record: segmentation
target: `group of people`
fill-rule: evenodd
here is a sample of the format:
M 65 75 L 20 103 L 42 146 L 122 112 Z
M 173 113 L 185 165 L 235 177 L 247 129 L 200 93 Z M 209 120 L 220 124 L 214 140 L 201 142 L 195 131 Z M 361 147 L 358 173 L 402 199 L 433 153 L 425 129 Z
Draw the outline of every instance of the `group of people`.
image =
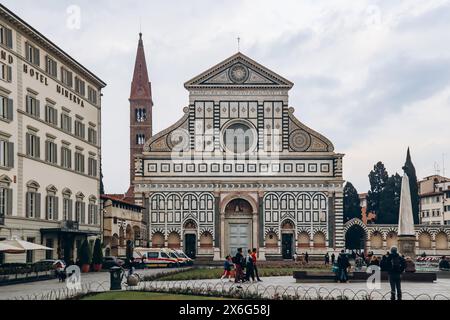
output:
M 228 255 L 224 263 L 224 272 L 221 278 L 221 280 L 228 278 L 229 281 L 232 281 L 233 273 L 234 271 L 234 283 L 242 283 L 251 281 L 255 282 L 256 281 L 260 282 L 262 281 L 259 276 L 257 264 L 257 249 L 253 247 L 253 250 L 249 249 L 246 256 L 243 255 L 243 248 L 238 248 L 235 256 Z
M 344 283 L 348 282 L 348 272 L 351 266 L 350 257 L 355 260 L 355 270 L 361 270 L 364 265 L 369 266 L 376 266 L 380 268 L 380 271 L 388 273 L 391 290 L 391 300 L 402 299 L 401 282 L 401 274 L 404 272 L 415 272 L 415 266 L 413 261 L 408 257 L 400 256 L 397 247 L 392 247 L 390 251 L 389 251 L 381 259 L 370 253 L 366 258 L 363 253 L 357 254 L 347 254 L 343 249 L 338 257 L 337 262 L 333 266 L 333 270 L 336 274 L 336 281 L 339 282 Z

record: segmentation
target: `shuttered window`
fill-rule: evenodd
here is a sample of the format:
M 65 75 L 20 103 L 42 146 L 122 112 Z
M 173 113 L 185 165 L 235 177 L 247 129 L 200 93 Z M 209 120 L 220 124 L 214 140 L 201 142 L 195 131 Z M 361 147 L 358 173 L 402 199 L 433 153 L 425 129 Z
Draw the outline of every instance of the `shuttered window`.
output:
M 95 177 L 97 177 L 97 160 L 93 158 L 89 158 L 88 161 L 88 175 Z
M 3 187 L 0 187 L 0 224 L 4 224 L 4 220 L 5 216 L 11 216 L 12 214 L 12 210 L 13 204 L 12 197 L 13 193 L 12 189 L 7 188 Z
M 4 140 L 0 140 L 0 167 L 9 168 L 13 168 L 14 166 L 14 143 Z
M 63 67 L 61 67 L 61 81 L 66 85 L 70 87 L 74 86 L 73 85 L 73 76 L 72 72 Z
M 50 195 L 46 197 L 46 219 L 49 220 L 53 220 L 57 221 L 58 219 L 58 213 L 59 209 L 58 197 L 52 195 L 51 197 Z
M 85 216 L 85 203 L 81 201 L 76 201 L 75 206 L 75 220 L 81 224 L 85 224 L 86 223 Z
M 72 129 L 72 120 L 70 116 L 64 113 L 62 114 L 61 115 L 61 129 L 66 132 L 71 133 Z
M 82 96 L 85 96 L 85 82 L 79 78 L 77 77 L 75 77 L 75 91 Z
M 12 34 L 12 30 L 8 28 L 1 24 L 0 25 L 0 42 L 1 44 L 6 46 L 11 49 L 13 48 L 13 41 Z
M 26 53 L 26 60 L 32 64 L 37 65 L 35 66 L 40 66 L 40 50 L 34 46 L 27 42 L 25 45 Z
M 41 194 L 36 192 L 27 192 L 26 195 L 26 214 L 28 218 L 40 218 L 41 216 L 41 211 L 40 213 L 41 207 Z
M 63 220 L 66 221 L 72 221 L 73 217 L 73 201 L 69 198 L 64 198 L 63 201 Z
M 7 82 L 11 82 L 12 80 L 12 67 L 3 63 L 0 62 L 0 79 Z
M 46 72 L 50 75 L 56 78 L 57 76 L 57 62 L 50 57 L 48 56 L 46 56 Z
M 61 166 L 64 168 L 69 169 L 73 168 L 72 167 L 71 150 L 66 147 L 62 147 L 61 150 Z
M 80 173 L 84 173 L 85 171 L 85 159 L 84 155 L 78 152 L 76 152 L 75 155 L 75 171 L 79 172 Z
M 93 88 L 89 86 L 88 87 L 88 99 L 92 104 L 96 105 L 98 101 L 97 96 L 97 91 Z
M 40 158 L 40 138 L 34 134 L 28 133 L 26 135 L 26 154 L 31 157 L 38 158 Z
M 57 126 L 58 124 L 58 111 L 53 107 L 49 105 L 47 105 L 46 108 L 45 117 L 45 121 L 53 125 Z
M 29 114 L 39 118 L 40 116 L 40 101 L 35 98 L 36 97 L 31 96 L 27 95 L 29 96 L 26 96 L 26 112 Z
M 77 120 L 75 122 L 75 135 L 80 138 L 85 139 L 85 126 L 81 121 Z
M 0 118 L 1 118 L 5 120 L 12 121 L 13 119 L 13 100 L 8 98 L 4 96 L 0 96 Z
M 57 164 L 57 146 L 55 142 L 47 140 L 45 144 L 46 144 L 46 148 L 45 153 L 46 151 L 45 161 L 50 163 L 53 164 Z
M 89 128 L 88 131 L 88 142 L 93 144 L 97 144 L 97 131 L 95 129 L 91 128 Z

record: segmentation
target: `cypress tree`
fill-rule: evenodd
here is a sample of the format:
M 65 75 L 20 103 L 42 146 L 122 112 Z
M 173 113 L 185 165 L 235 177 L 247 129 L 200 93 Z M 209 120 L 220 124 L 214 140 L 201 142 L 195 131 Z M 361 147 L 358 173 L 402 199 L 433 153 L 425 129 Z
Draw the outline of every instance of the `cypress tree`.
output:
M 377 215 L 377 220 L 376 220 L 378 224 L 397 224 L 399 218 L 400 198 L 402 177 L 398 173 L 388 178 L 385 186 L 382 191 L 380 195 L 380 205 L 379 212 Z
M 386 169 L 383 163 L 381 161 L 376 164 L 372 170 L 369 175 L 370 188 L 372 188 L 368 191 L 367 202 L 367 212 L 372 212 L 378 215 L 380 208 L 380 200 L 381 194 L 386 184 L 389 177 Z
M 412 162 L 410 153 L 410 149 L 408 147 L 406 161 L 404 167 L 403 165 L 403 170 L 407 175 L 409 179 L 410 191 L 414 222 L 416 224 L 420 224 L 419 213 L 419 200 L 420 202 L 418 191 L 418 184 L 415 167 Z
M 346 222 L 354 218 L 362 219 L 361 218 L 361 209 L 359 197 L 358 193 L 354 186 L 349 182 L 347 182 L 344 188 L 344 197 L 343 201 L 344 211 L 344 222 Z

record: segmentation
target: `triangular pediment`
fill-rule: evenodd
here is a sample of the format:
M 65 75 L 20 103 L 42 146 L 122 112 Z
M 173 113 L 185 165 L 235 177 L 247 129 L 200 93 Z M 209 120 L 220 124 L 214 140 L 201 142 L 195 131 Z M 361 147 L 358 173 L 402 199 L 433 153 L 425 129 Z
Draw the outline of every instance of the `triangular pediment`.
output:
M 184 84 L 187 89 L 196 88 L 204 88 L 237 87 L 244 88 L 248 87 L 267 88 L 279 88 L 290 89 L 293 87 L 293 83 L 258 63 L 241 53 L 238 53 L 204 72 Z

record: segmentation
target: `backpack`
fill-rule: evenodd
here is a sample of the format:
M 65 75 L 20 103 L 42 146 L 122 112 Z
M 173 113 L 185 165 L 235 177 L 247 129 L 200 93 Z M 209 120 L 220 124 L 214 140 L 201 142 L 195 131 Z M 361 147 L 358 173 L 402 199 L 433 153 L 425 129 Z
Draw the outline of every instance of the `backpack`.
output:
M 396 273 L 400 273 L 402 272 L 401 263 L 401 259 L 399 255 L 394 255 L 391 260 L 391 271 Z

